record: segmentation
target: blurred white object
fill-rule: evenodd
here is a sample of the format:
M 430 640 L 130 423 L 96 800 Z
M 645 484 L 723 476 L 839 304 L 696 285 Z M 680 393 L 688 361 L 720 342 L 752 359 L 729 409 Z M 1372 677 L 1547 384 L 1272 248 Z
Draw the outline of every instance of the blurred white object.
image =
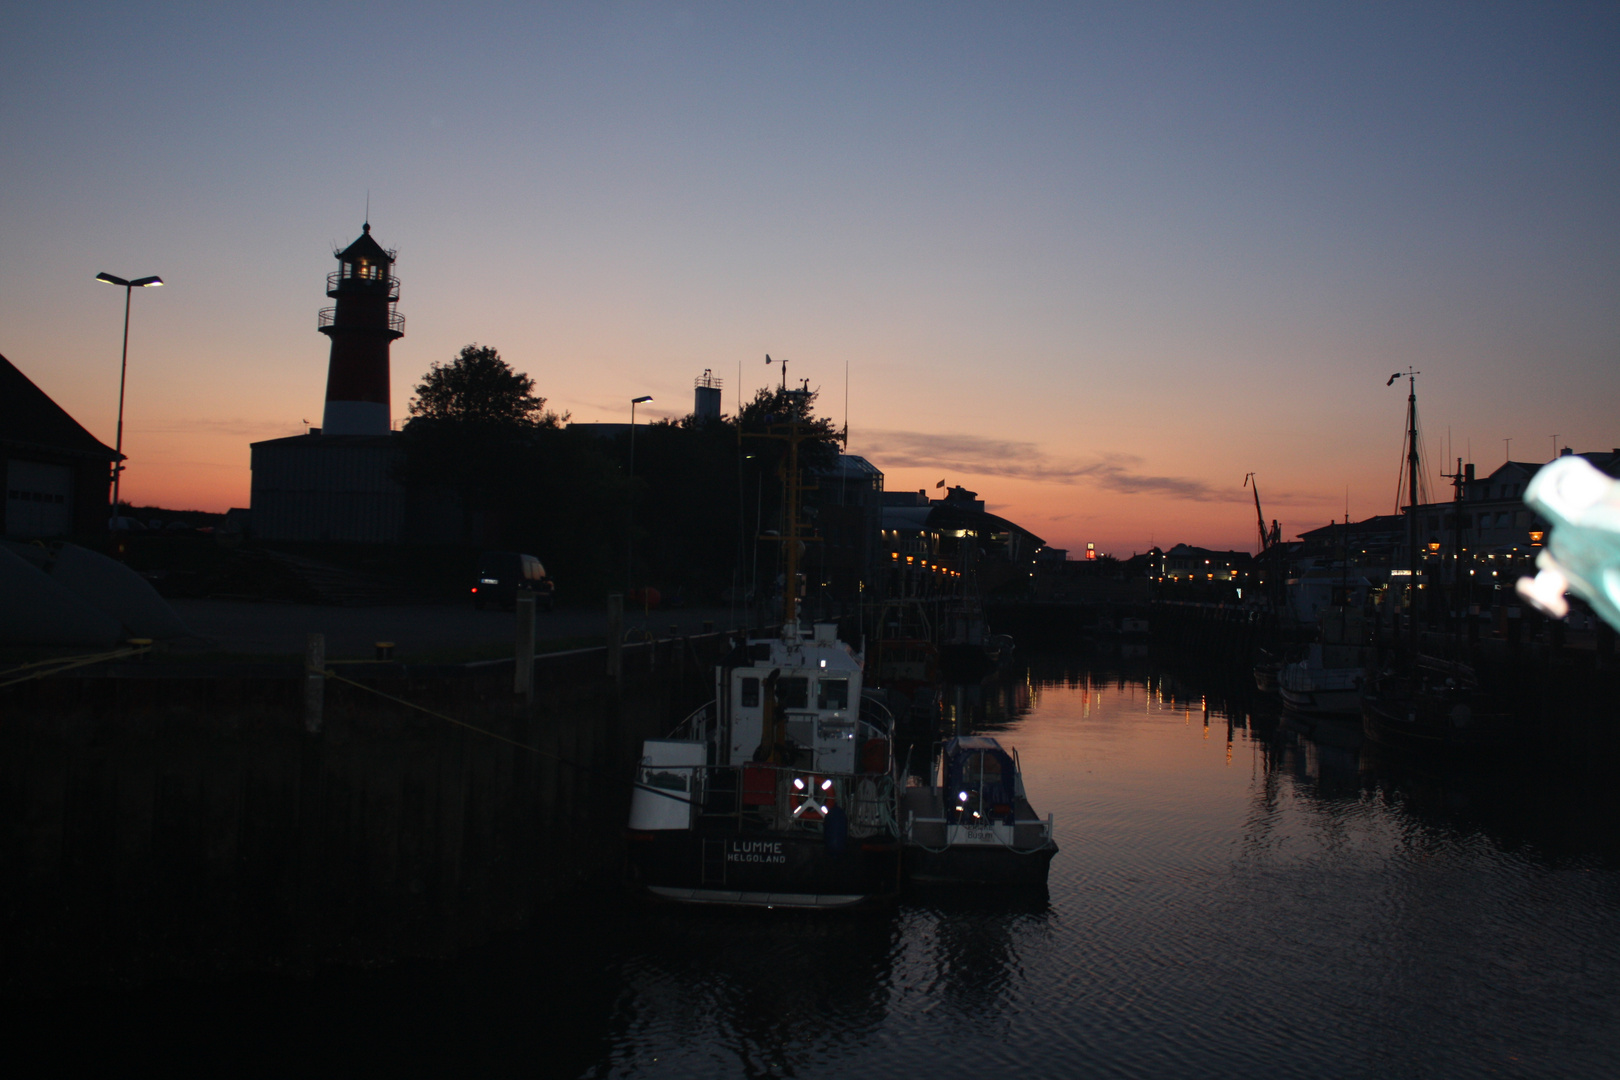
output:
M 1585 599 L 1610 626 L 1620 629 L 1620 485 L 1583 459 L 1569 454 L 1545 465 L 1529 483 L 1524 500 L 1551 526 L 1546 545 L 1537 558 L 1538 575 L 1519 579 L 1517 592 L 1537 608 L 1559 619 L 1569 612 L 1564 593 L 1568 590 Z

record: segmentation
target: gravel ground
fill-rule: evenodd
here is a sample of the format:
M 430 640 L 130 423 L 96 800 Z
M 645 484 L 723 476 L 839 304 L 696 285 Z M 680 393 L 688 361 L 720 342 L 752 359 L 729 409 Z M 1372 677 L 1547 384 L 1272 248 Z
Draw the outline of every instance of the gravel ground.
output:
M 515 616 L 511 611 L 475 610 L 468 604 L 429 604 L 365 607 L 339 607 L 199 599 L 174 599 L 170 604 L 198 637 L 174 646 L 175 651 L 216 653 L 302 655 L 309 632 L 325 633 L 327 655 L 334 659 L 364 659 L 372 657 L 376 641 L 394 641 L 397 659 L 426 658 L 456 660 L 498 655 L 515 643 Z M 667 636 L 672 625 L 682 633 L 700 633 L 706 620 L 722 631 L 739 625 L 744 613 L 724 609 L 692 608 L 675 610 L 631 611 L 625 614 L 625 629 L 641 628 L 658 637 Z M 585 643 L 565 639 L 602 638 L 608 629 L 606 608 L 598 610 L 565 608 L 536 614 L 537 643 L 565 641 L 564 648 Z

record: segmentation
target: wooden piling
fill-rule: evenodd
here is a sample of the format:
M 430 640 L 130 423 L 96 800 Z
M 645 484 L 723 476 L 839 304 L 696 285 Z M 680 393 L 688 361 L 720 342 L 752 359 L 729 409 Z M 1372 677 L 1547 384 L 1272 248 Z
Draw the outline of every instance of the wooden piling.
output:
M 523 698 L 526 704 L 532 700 L 534 672 L 535 646 L 534 598 L 532 594 L 524 594 L 516 598 L 516 636 L 513 693 Z
M 617 682 L 623 682 L 623 593 L 610 593 L 608 597 L 607 666 L 607 674 Z
M 304 702 L 304 722 L 306 733 L 317 734 L 322 730 L 325 688 L 325 642 L 323 633 L 309 633 L 306 643 Z

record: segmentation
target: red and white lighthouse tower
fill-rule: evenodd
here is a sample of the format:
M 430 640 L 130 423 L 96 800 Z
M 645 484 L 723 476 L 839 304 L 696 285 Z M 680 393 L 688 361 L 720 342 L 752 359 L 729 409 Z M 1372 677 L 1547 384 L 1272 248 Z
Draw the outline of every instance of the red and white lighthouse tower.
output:
M 327 293 L 337 304 L 319 311 L 318 330 L 332 339 L 322 435 L 386 435 L 391 429 L 389 352 L 391 343 L 404 335 L 404 317 L 396 310 L 399 282 L 390 272 L 397 253 L 383 248 L 372 238 L 368 221 L 360 237 L 336 256 L 341 266 L 327 278 Z

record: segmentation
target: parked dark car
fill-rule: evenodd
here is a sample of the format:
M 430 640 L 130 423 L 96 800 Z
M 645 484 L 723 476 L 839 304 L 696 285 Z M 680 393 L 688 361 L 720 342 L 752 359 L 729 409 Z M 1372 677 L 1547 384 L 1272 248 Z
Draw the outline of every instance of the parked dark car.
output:
M 477 579 L 470 590 L 475 608 L 481 608 L 488 604 L 506 608 L 513 608 L 520 593 L 533 594 L 537 608 L 550 611 L 554 606 L 555 586 L 538 559 L 532 555 L 510 552 L 487 552 L 481 555 Z

